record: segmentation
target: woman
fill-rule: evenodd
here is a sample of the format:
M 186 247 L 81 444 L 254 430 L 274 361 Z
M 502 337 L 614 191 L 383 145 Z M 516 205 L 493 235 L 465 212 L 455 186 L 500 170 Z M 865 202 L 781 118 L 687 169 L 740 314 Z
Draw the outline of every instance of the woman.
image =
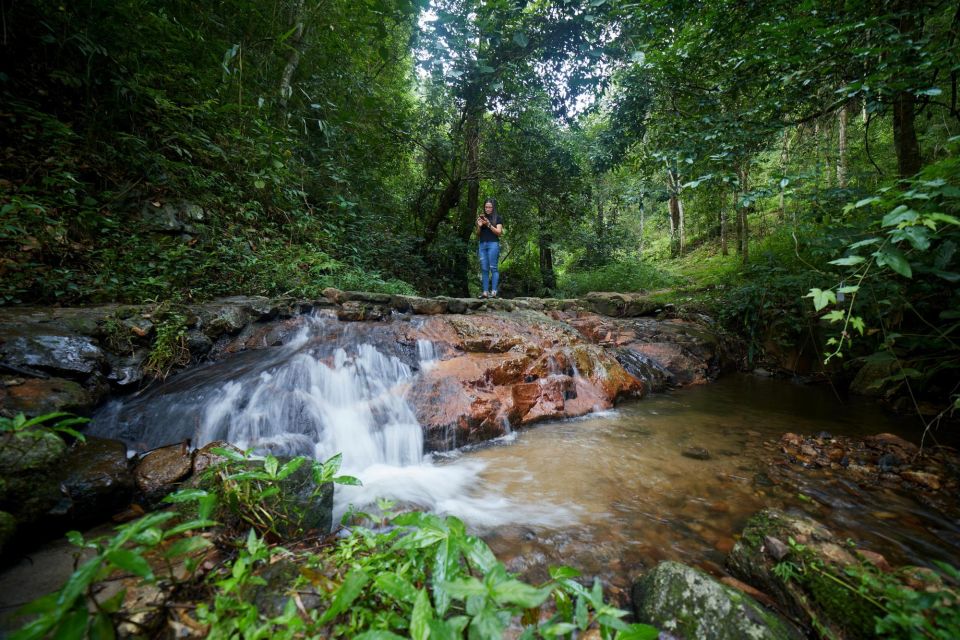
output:
M 481 270 L 482 290 L 481 298 L 496 297 L 499 278 L 498 265 L 500 248 L 499 239 L 503 232 L 502 220 L 496 209 L 496 200 L 489 198 L 484 201 L 484 211 L 477 219 L 476 223 L 479 242 L 479 257 Z

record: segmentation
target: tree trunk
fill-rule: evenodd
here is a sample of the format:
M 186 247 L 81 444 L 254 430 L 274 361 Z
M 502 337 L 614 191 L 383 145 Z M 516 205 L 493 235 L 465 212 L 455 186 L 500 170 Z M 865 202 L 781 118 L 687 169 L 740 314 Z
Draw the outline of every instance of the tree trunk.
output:
M 738 221 L 741 257 L 744 265 L 747 265 L 749 261 L 749 235 L 748 220 L 749 206 L 744 205 L 738 208 Z M 745 162 L 738 170 L 741 193 L 746 194 L 749 190 L 749 172 L 748 166 Z
M 782 146 L 780 158 L 781 179 L 781 183 L 779 187 L 779 207 L 778 212 L 781 223 L 786 220 L 785 191 L 785 186 L 782 181 L 786 178 L 787 168 L 789 157 L 789 135 L 788 130 L 784 127 Z
M 679 175 L 672 169 L 668 169 L 667 173 L 668 185 L 670 195 L 669 204 L 671 239 L 671 256 L 675 257 L 683 255 L 684 247 L 684 213 L 680 193 Z
M 639 204 L 640 227 L 638 252 L 638 257 L 642 257 L 643 253 L 644 246 L 645 220 L 645 210 L 642 199 Z
M 280 90 L 280 105 L 285 110 L 289 99 L 292 94 L 292 78 L 299 64 L 301 53 L 299 47 L 304 35 L 304 0 L 294 0 L 292 4 L 292 16 L 291 23 L 293 31 L 288 40 L 290 48 L 288 58 L 281 77 Z
M 542 224 L 538 240 L 539 252 L 539 263 L 541 279 L 544 289 L 551 294 L 556 287 L 556 277 L 554 269 L 552 251 L 551 245 L 552 239 L 549 233 L 543 231 Z
M 720 210 L 720 234 L 721 252 L 723 256 L 729 255 L 728 248 L 728 228 L 727 211 L 724 205 L 721 203 Z
M 894 143 L 898 164 L 898 174 L 900 178 L 910 178 L 921 169 L 921 153 L 915 128 L 916 106 L 916 98 L 910 91 L 900 91 L 893 96 L 893 131 Z M 901 38 L 908 41 L 916 41 L 920 36 L 917 18 L 917 0 L 902 0 L 893 4 L 894 16 L 894 25 L 899 32 Z
M 838 116 L 838 153 L 836 169 L 837 181 L 837 186 L 842 189 L 847 188 L 847 136 L 848 106 L 844 105 L 839 111 Z
M 902 178 L 908 178 L 916 174 L 921 168 L 921 153 L 914 125 L 916 98 L 911 92 L 899 92 L 894 96 L 893 115 L 893 128 L 894 142 L 898 165 L 898 175 Z

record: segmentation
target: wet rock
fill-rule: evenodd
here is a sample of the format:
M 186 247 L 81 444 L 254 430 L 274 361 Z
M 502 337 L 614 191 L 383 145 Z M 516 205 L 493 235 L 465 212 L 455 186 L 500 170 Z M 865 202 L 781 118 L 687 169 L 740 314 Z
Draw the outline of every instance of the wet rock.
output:
M 403 312 L 408 312 L 421 315 L 437 315 L 447 313 L 448 309 L 448 304 L 445 300 L 436 298 L 425 298 L 410 296 L 402 296 L 398 295 L 391 297 L 391 306 L 398 311 Z
M 121 387 L 127 386 L 138 383 L 142 380 L 144 376 L 143 365 L 149 356 L 149 351 L 146 349 L 138 349 L 134 353 L 124 356 L 118 356 L 108 353 L 107 358 L 109 365 L 109 372 L 106 378 L 112 383 Z
M 190 329 L 185 333 L 186 345 L 192 356 L 198 358 L 207 354 L 213 346 L 213 341 L 201 331 L 194 329 Z
M 18 527 L 36 522 L 55 506 L 61 499 L 58 480 L 60 466 L 68 448 L 63 440 L 53 433 L 42 429 L 32 429 L 18 432 L 0 432 L 0 510 L 8 512 L 16 518 Z
M 922 471 L 907 470 L 900 473 L 900 477 L 906 481 L 919 485 L 933 491 L 937 491 L 941 489 L 942 485 L 941 479 L 935 474 Z
M 5 547 L 12 539 L 16 531 L 16 518 L 11 514 L 5 511 L 0 511 L 0 556 L 2 556 Z
M 628 373 L 639 379 L 644 380 L 648 385 L 651 392 L 661 392 L 674 384 L 673 374 L 658 362 L 643 354 L 627 348 L 616 348 L 614 352 L 615 357 Z
M 769 535 L 763 536 L 763 549 L 770 557 L 779 562 L 789 554 L 790 550 L 787 544 L 786 544 L 777 538 Z
M 235 446 L 227 442 L 221 441 L 214 441 L 195 451 L 193 456 L 192 469 L 192 474 L 195 479 L 200 479 L 204 473 L 210 468 L 227 461 L 227 457 L 215 452 L 214 449 L 224 449 L 231 450 L 242 455 L 242 450 Z
M 662 304 L 652 300 L 643 293 L 589 292 L 580 301 L 584 306 L 597 313 L 611 317 L 633 317 L 653 315 L 661 308 Z
M 150 500 L 157 500 L 176 489 L 178 482 L 186 478 L 192 470 L 192 455 L 187 444 L 178 444 L 164 447 L 148 452 L 136 463 L 134 475 L 138 489 Z
M 903 383 L 889 378 L 898 371 L 898 365 L 896 361 L 888 362 L 868 362 L 859 370 L 850 384 L 849 391 L 854 394 L 876 397 L 886 397 L 892 393 Z
M 5 363 L 18 367 L 40 370 L 69 377 L 84 377 L 100 369 L 105 361 L 104 353 L 94 340 L 88 336 L 70 335 L 35 334 L 15 336 L 0 343 L 0 355 Z
M 87 413 L 94 407 L 99 399 L 99 394 L 74 381 L 61 378 L 15 378 L 3 376 L 3 383 L 0 387 L 0 407 L 10 414 L 23 413 L 28 416 L 36 416 L 61 411 L 76 413 Z
M 301 568 L 293 561 L 281 560 L 264 566 L 255 572 L 260 581 L 252 581 L 241 590 L 241 595 L 245 601 L 253 602 L 260 614 L 272 618 L 282 614 L 287 603 L 291 596 L 291 592 L 295 589 L 302 605 L 307 610 L 317 609 L 322 603 L 321 598 L 309 588 L 298 587 L 298 580 L 301 576 Z
M 801 638 L 800 634 L 779 617 L 765 609 L 751 597 L 739 590 L 723 584 L 701 571 L 676 562 L 662 562 L 635 585 L 632 592 L 637 620 L 652 625 L 677 637 L 690 639 L 703 638 L 739 640 L 743 638 L 768 639 Z
M 279 523 L 280 535 L 289 537 L 299 536 L 308 531 L 317 531 L 324 535 L 332 530 L 333 499 L 334 489 L 332 482 L 319 485 L 314 481 L 310 465 L 304 464 L 292 474 L 280 482 L 281 491 L 284 497 L 292 503 L 293 507 L 290 511 L 295 517 Z
M 702 447 L 687 447 L 681 453 L 681 455 L 688 458 L 699 460 L 709 460 L 711 456 L 708 450 Z
M 69 500 L 67 515 L 74 523 L 91 523 L 106 519 L 129 503 L 132 497 L 135 484 L 127 456 L 126 446 L 120 441 L 91 437 L 87 437 L 85 442 L 75 442 L 63 462 L 60 482 L 61 490 Z
M 353 300 L 344 301 L 340 307 L 336 309 L 336 315 L 339 320 L 348 322 L 369 321 L 380 321 L 389 316 L 389 311 L 382 306 L 363 301 Z
M 809 628 L 816 625 L 839 638 L 871 636 L 874 623 L 874 611 L 819 572 L 808 572 L 803 579 L 782 579 L 773 568 L 787 559 L 799 563 L 816 563 L 843 576 L 846 567 L 857 563 L 856 556 L 823 525 L 805 516 L 790 515 L 775 509 L 765 509 L 751 518 L 727 559 L 727 567 L 734 576 L 768 594 L 781 604 L 789 615 Z M 801 547 L 784 549 L 782 541 L 792 539 Z
M 877 464 L 881 471 L 891 471 L 902 465 L 903 461 L 894 453 L 887 453 L 879 457 Z
M 250 315 L 241 306 L 228 304 L 220 306 L 206 307 L 202 308 L 199 317 L 199 327 L 208 338 L 214 340 L 223 335 L 232 335 L 240 332 L 250 319 Z

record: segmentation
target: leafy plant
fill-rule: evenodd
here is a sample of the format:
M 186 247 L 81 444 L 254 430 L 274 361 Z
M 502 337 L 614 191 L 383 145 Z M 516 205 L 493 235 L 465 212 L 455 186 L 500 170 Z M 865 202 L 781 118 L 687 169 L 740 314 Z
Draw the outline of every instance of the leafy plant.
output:
M 172 563 L 187 558 L 185 564 L 191 574 L 198 565 L 197 559 L 188 558 L 209 547 L 211 543 L 205 538 L 195 535 L 183 536 L 216 524 L 209 519 L 214 503 L 205 492 L 188 494 L 172 494 L 171 502 L 198 501 L 198 517 L 170 526 L 179 516 L 175 511 L 154 512 L 117 528 L 116 535 L 87 540 L 77 531 L 68 532 L 68 538 L 75 546 L 91 551 L 93 555 L 81 563 L 62 588 L 25 606 L 18 611 L 19 615 L 34 616 L 32 620 L 10 635 L 11 640 L 33 640 L 51 636 L 61 638 L 114 638 L 114 617 L 122 617 L 122 607 L 126 591 L 120 590 L 106 600 L 98 598 L 95 586 L 108 577 L 119 572 L 129 573 L 147 583 L 157 583 L 158 576 L 146 555 L 158 552 L 166 570 L 165 579 L 176 580 Z
M 226 448 L 214 448 L 211 452 L 226 459 L 206 472 L 207 481 L 212 481 L 221 499 L 222 506 L 229 514 L 251 527 L 260 535 L 278 539 L 284 536 L 297 537 L 303 533 L 303 503 L 294 501 L 285 482 L 307 464 L 312 487 L 303 502 L 318 501 L 331 483 L 355 485 L 360 481 L 351 476 L 337 475 L 343 458 L 339 453 L 323 463 L 300 456 L 283 462 L 270 454 L 261 460 L 255 458 L 251 451 L 241 452 Z
M 89 422 L 89 418 L 79 417 L 67 412 L 54 412 L 27 419 L 23 413 L 19 413 L 11 419 L 0 415 L 0 431 L 24 432 L 33 428 L 40 428 L 68 435 L 80 441 L 85 441 L 85 436 L 73 428 L 73 426 Z

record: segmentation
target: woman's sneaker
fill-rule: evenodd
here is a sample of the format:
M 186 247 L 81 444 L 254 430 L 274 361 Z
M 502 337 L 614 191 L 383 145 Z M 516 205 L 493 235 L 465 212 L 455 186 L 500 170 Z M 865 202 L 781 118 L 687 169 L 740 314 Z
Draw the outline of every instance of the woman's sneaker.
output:
M 485 291 L 479 297 L 485 299 L 490 297 L 489 293 Z
M 496 298 L 497 296 L 498 295 L 496 290 L 495 290 L 490 293 L 490 297 L 492 298 Z

